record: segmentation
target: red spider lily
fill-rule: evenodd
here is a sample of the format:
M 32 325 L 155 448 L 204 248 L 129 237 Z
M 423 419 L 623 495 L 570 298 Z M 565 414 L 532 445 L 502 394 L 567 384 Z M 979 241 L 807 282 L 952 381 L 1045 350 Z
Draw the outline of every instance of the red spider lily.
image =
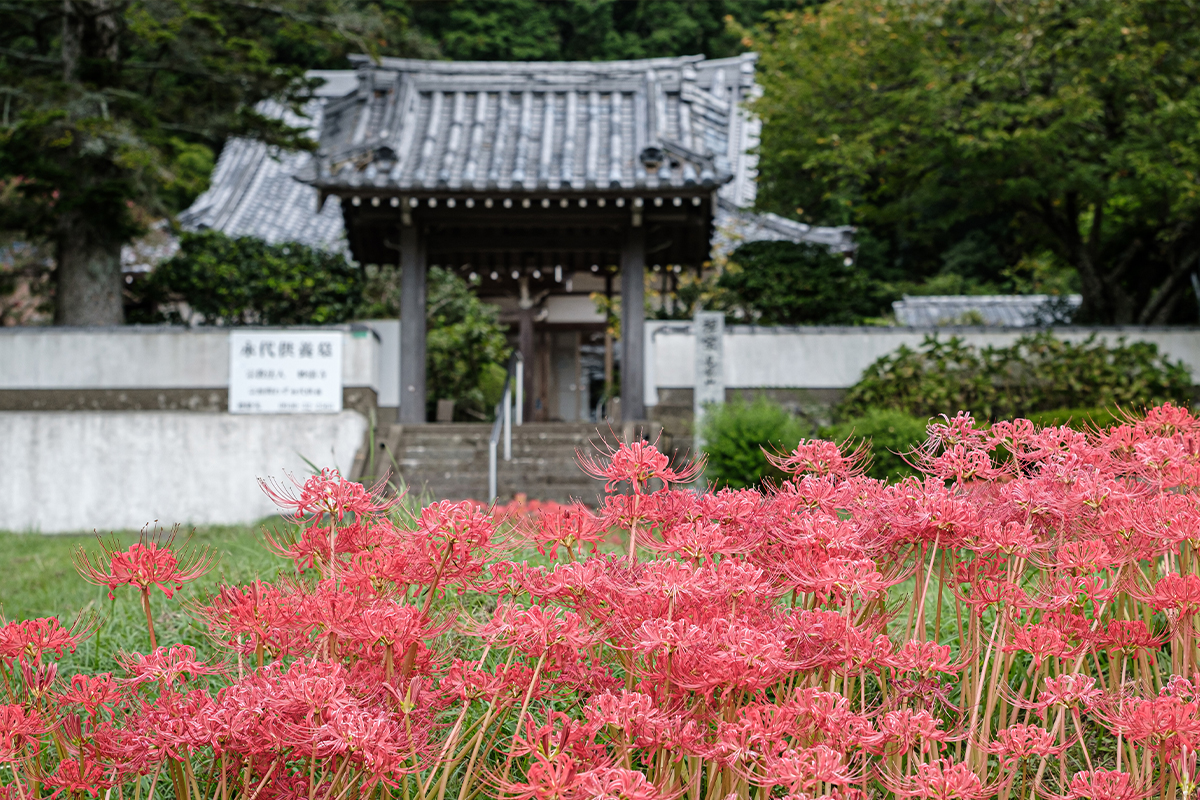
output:
M 953 738 L 952 734 L 942 729 L 943 721 L 924 710 L 917 711 L 905 710 L 886 712 L 878 723 L 879 732 L 884 735 L 892 746 L 887 752 L 906 753 L 920 743 L 923 754 L 935 746 L 940 752 L 941 744 Z
M 692 462 L 678 470 L 669 467 L 670 459 L 653 444 L 637 440 L 633 444 L 621 443 L 614 448 L 609 444 L 595 456 L 578 454 L 577 458 L 582 469 L 594 478 L 606 480 L 605 491 L 612 492 L 620 483 L 629 483 L 634 494 L 646 493 L 648 482 L 656 478 L 666 485 L 692 483 L 704 470 L 704 460 Z
M 144 595 L 153 586 L 157 586 L 169 598 L 184 585 L 206 574 L 215 563 L 215 552 L 206 547 L 196 551 L 184 551 L 177 555 L 173 547 L 175 533 L 174 530 L 163 544 L 149 541 L 144 534 L 140 542 L 121 552 L 114 539 L 110 544 L 99 539 L 103 555 L 94 562 L 81 546 L 75 553 L 75 567 L 83 578 L 96 585 L 109 586 L 109 599 L 115 599 L 115 589 L 122 585 L 136 586 Z
M 80 614 L 68 627 L 55 617 L 9 622 L 0 627 L 0 658 L 10 665 L 15 659 L 24 662 L 40 663 L 42 656 L 50 652 L 61 658 L 66 651 L 75 652 L 79 644 L 94 633 L 98 625 L 96 617 Z
M 180 646 L 118 657 L 131 678 L 75 676 L 64 686 L 51 654 L 70 651 L 69 627 L 52 619 L 0 626 L 0 683 L 11 705 L 7 751 L 17 783 L 0 789 L 0 799 L 41 800 L 93 774 L 117 796 L 160 777 L 159 794 L 334 800 L 373 795 L 376 783 L 427 800 L 497 794 L 549 800 L 723 798 L 728 791 L 799 800 L 863 800 L 866 787 L 880 797 L 985 798 L 995 794 L 1116 798 L 1194 792 L 1200 713 L 1195 547 L 1200 544 L 1200 494 L 1188 483 L 1200 458 L 1200 423 L 1178 410 L 1102 432 L 1038 428 L 1025 420 L 979 426 L 966 415 L 940 420 L 912 461 L 926 475 L 891 485 L 863 477 L 834 446 L 807 442 L 778 489 L 698 492 L 656 486 L 652 472 L 670 467 L 657 451 L 631 446 L 621 467 L 636 480 L 631 494 L 609 495 L 600 511 L 519 500 L 500 510 L 472 502 L 433 504 L 401 531 L 356 489 L 329 473 L 312 482 L 297 540 L 272 544 L 309 573 L 219 590 L 216 597 L 191 607 L 215 636 L 212 659 Z M 551 551 L 570 547 L 569 563 L 538 566 L 504 559 L 510 528 Z M 613 524 L 643 538 L 646 560 L 584 553 Z M 1078 762 L 1089 769 L 1068 780 L 1067 766 Z
M 1120 732 L 1131 741 L 1158 752 L 1168 754 L 1193 752 L 1200 744 L 1200 701 L 1194 697 L 1191 683 L 1181 678 L 1168 684 L 1159 696 L 1149 699 L 1134 697 L 1120 698 L 1114 711 L 1111 700 L 1097 715 L 1112 729 Z
M 1002 647 L 1003 652 L 1029 652 L 1033 657 L 1034 668 L 1040 668 L 1046 658 L 1066 658 L 1073 657 L 1082 650 L 1082 646 L 1072 646 L 1062 631 L 1049 625 L 1035 623 L 1013 629 L 1010 643 Z
M 797 478 L 805 474 L 820 476 L 831 476 L 842 480 L 862 474 L 869 456 L 869 445 L 864 441 L 854 451 L 848 451 L 832 442 L 821 440 L 802 440 L 788 455 L 777 455 L 766 453 L 768 461 L 778 469 Z
M 206 675 L 220 674 L 222 670 L 207 663 L 197 660 L 197 653 L 194 647 L 183 645 L 157 648 L 148 655 L 134 653 L 117 656 L 116 660 L 127 673 L 127 679 L 132 682 L 159 681 L 165 686 L 171 686 L 180 681 L 186 675 L 193 679 Z
M 576 796 L 584 800 L 658 800 L 660 795 L 656 787 L 648 781 L 645 775 L 637 771 L 613 767 L 603 767 L 578 774 L 576 781 Z
M 1096 687 L 1094 677 L 1077 674 L 1067 674 L 1054 678 L 1045 679 L 1043 690 L 1038 695 L 1035 707 L 1043 714 L 1047 708 L 1059 706 L 1067 708 L 1087 708 L 1102 700 L 1103 692 Z
M 315 523 L 324 518 L 341 523 L 349 514 L 360 520 L 383 514 L 399 502 L 401 497 L 384 498 L 384 493 L 388 487 L 386 477 L 370 488 L 343 478 L 338 470 L 327 468 L 301 482 L 290 474 L 286 476 L 292 486 L 288 487 L 277 481 L 260 479 L 259 484 L 266 495 L 285 513 L 285 517 L 298 521 L 309 520 Z
M 1017 761 L 1036 757 L 1041 758 L 1058 757 L 1074 743 L 1073 739 L 1061 745 L 1057 743 L 1056 737 L 1041 727 L 1025 724 L 1017 724 L 996 732 L 992 741 L 985 746 L 986 751 L 1001 758 L 1002 762 Z
M 578 767 L 572 759 L 558 759 L 552 760 L 538 754 L 526 774 L 524 781 L 510 782 L 505 779 L 497 781 L 500 797 L 510 797 L 514 800 L 575 800 L 579 783 Z
M 478 575 L 482 571 L 484 558 L 498 547 L 496 524 L 491 515 L 474 503 L 441 501 L 423 509 L 418 520 L 415 540 L 430 564 L 435 566 L 434 584 L 444 581 L 464 581 Z
M 486 641 L 507 646 L 534 658 L 546 657 L 553 663 L 559 666 L 574 662 L 594 641 L 594 637 L 585 629 L 579 614 L 535 606 L 524 610 L 508 603 L 497 608 L 492 620 L 480 628 L 480 634 Z
M 47 695 L 56 682 L 58 670 L 57 665 L 53 663 L 45 664 L 32 664 L 25 661 L 20 661 L 19 666 L 22 681 L 25 691 L 31 699 L 38 700 Z
M 1134 656 L 1143 650 L 1154 651 L 1161 647 L 1167 640 L 1167 635 L 1153 635 L 1144 621 L 1136 620 L 1109 620 L 1104 629 L 1098 632 L 1094 638 L 1098 647 L 1108 650 L 1120 650 L 1127 656 Z M 1148 656 L 1153 659 L 1153 651 Z
M 72 758 L 61 760 L 55 773 L 44 778 L 46 786 L 55 789 L 50 798 L 56 798 L 65 792 L 75 796 L 82 793 L 98 798 L 102 791 L 112 786 L 112 782 L 107 779 L 106 772 L 98 763 L 84 763 Z
M 1163 576 L 1155 585 L 1151 593 L 1145 598 L 1155 609 L 1173 611 L 1180 618 L 1187 618 L 1195 615 L 1200 609 L 1200 576 L 1190 575 L 1169 574 Z
M 548 554 L 551 559 L 557 558 L 557 549 L 561 546 L 572 554 L 577 550 L 581 553 L 584 546 L 590 546 L 592 554 L 596 551 L 595 545 L 605 539 L 607 530 L 603 520 L 599 518 L 580 502 L 567 506 L 549 503 L 532 513 L 533 523 L 527 522 L 520 528 L 526 537 L 535 543 L 540 554 Z
M 661 748 L 677 751 L 697 751 L 703 732 L 696 722 L 678 714 L 670 714 L 659 708 L 654 698 L 649 695 L 623 689 L 618 693 L 606 692 L 592 698 L 585 711 L 589 728 L 596 731 L 604 729 L 619 733 L 634 746 L 652 751 Z
M 110 599 L 115 599 L 115 589 L 121 585 L 130 585 L 139 588 L 152 650 L 157 646 L 149 598 L 149 589 L 156 585 L 169 598 L 186 583 L 203 576 L 214 566 L 216 557 L 211 548 L 202 548 L 198 551 L 184 550 L 179 559 L 172 548 L 177 530 L 173 530 L 163 545 L 148 540 L 144 532 L 139 542 L 123 552 L 118 551 L 115 539 L 109 544 L 99 539 L 104 556 L 93 562 L 82 546 L 75 551 L 74 560 L 76 569 L 85 580 L 97 585 L 108 586 Z
M 918 797 L 924 800 L 979 800 L 997 795 L 1000 785 L 986 785 L 967 764 L 955 764 L 945 758 L 930 763 L 917 763 L 915 774 L 909 778 L 887 780 L 884 785 L 899 797 Z
M 771 755 L 764 758 L 758 780 L 764 786 L 784 786 L 790 795 L 807 792 L 823 784 L 846 786 L 856 781 L 859 777 L 849 771 L 842 753 L 824 745 L 817 745 L 813 747 L 788 750 L 777 756 Z
M 77 674 L 72 676 L 70 687 L 54 695 L 56 701 L 61 704 L 80 704 L 90 716 L 94 716 L 103 708 L 112 708 L 123 698 L 123 692 L 120 684 L 109 672 L 98 675 L 90 676 Z
M 971 545 L 974 551 L 980 553 L 1001 553 L 1026 557 L 1036 550 L 1046 546 L 1035 536 L 1030 524 L 1013 521 L 1005 523 L 995 520 L 985 520 Z
M 1070 782 L 1066 794 L 1061 796 L 1047 793 L 1054 800 L 1138 800 L 1147 796 L 1147 791 L 1139 785 L 1135 778 L 1128 773 L 1100 769 L 1075 773 Z
M 995 467 L 989 454 L 986 450 L 957 443 L 951 445 L 938 455 L 922 453 L 919 461 L 924 471 L 943 480 L 953 480 L 961 483 L 978 480 L 994 480 L 1011 475 L 1011 469 L 1005 466 Z
M 19 705 L 0 705 L 0 763 L 11 763 L 23 757 L 28 750 L 36 751 L 40 743 L 38 737 L 48 729 L 40 714 Z
M 258 581 L 243 587 L 222 586 L 208 605 L 194 606 L 195 613 L 208 624 L 210 631 L 220 635 L 226 645 L 245 655 L 255 653 L 260 666 L 268 654 L 274 656 L 295 655 L 307 652 L 311 644 L 308 627 L 303 621 L 304 595 L 298 587 L 286 585 L 272 586 Z

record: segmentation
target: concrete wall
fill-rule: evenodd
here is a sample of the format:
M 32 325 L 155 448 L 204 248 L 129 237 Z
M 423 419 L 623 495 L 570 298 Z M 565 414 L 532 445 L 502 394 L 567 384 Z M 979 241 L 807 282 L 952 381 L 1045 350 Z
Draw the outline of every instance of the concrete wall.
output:
M 1008 346 L 1031 329 L 1001 328 L 934 328 L 806 327 L 779 328 L 729 325 L 724 338 L 724 372 L 727 389 L 752 388 L 822 390 L 845 389 L 853 385 L 872 362 L 904 345 L 917 350 L 927 336 L 936 333 L 944 340 L 954 335 L 975 346 Z M 659 404 L 662 390 L 694 387 L 695 347 L 690 322 L 647 322 L 646 339 L 646 402 L 649 407 Z M 1169 359 L 1182 361 L 1200 379 L 1200 328 L 1165 327 L 1090 328 L 1066 327 L 1053 330 L 1057 338 L 1078 343 L 1093 334 L 1112 345 L 1122 336 L 1129 341 L 1153 342 Z
M 329 414 L 235 415 L 225 414 L 229 373 L 229 330 L 139 326 L 106 329 L 0 328 L 0 529 L 48 532 L 136 529 L 155 521 L 162 525 L 250 523 L 275 511 L 256 479 L 309 474 L 305 458 L 322 467 L 337 467 L 348 474 L 364 441 L 369 417 L 381 400 L 397 401 L 399 360 L 398 322 L 386 320 L 363 326 L 336 326 L 344 331 L 343 360 L 344 412 Z
M 209 389 L 229 386 L 229 329 L 164 326 L 127 326 L 97 329 L 29 327 L 0 328 L 0 390 L 107 389 Z M 380 386 L 379 340 L 368 330 L 340 326 L 345 332 L 343 350 L 343 386 L 370 387 L 378 393 Z M 277 330 L 304 330 L 300 327 Z
M 160 525 L 248 523 L 273 513 L 274 507 L 258 486 L 257 478 L 284 479 L 287 471 L 303 479 L 310 471 L 303 457 L 322 467 L 339 467 L 347 474 L 365 435 L 367 420 L 355 410 L 323 415 L 232 415 L 225 413 L 128 411 L 41 412 L 0 412 L 0 529 L 51 533 L 96 530 L 137 529 L 156 520 Z

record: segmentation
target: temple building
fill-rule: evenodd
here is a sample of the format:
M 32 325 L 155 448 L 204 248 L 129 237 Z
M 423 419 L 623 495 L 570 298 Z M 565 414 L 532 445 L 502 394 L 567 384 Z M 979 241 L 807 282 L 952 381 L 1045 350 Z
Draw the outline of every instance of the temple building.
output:
M 594 419 L 605 368 L 606 319 L 592 299 L 593 292 L 620 298 L 620 339 L 607 361 L 620 364 L 620 416 L 625 420 L 644 420 L 643 365 L 647 283 L 667 297 L 685 272 L 697 272 L 747 240 L 774 239 L 817 242 L 834 250 L 852 250 L 851 228 L 814 228 L 769 214 L 753 214 L 758 123 L 744 108 L 755 93 L 753 53 L 722 60 L 697 56 L 614 62 L 456 62 L 354 58 L 355 70 L 312 72 L 325 82 L 305 112 L 319 146 L 315 153 L 278 154 L 259 143 L 234 139 L 222 151 L 210 188 L 180 219 L 185 227 L 347 250 L 360 264 L 399 264 L 401 272 L 400 423 L 425 422 L 425 285 L 428 266 L 439 265 L 468 279 L 482 298 L 498 305 L 525 360 L 525 419 L 572 422 Z

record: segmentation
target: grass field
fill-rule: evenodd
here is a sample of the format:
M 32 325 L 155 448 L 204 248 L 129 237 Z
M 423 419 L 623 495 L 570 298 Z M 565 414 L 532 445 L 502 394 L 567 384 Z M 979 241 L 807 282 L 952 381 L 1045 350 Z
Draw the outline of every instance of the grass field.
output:
M 94 556 L 101 551 L 95 535 L 43 535 L 0 532 L 0 552 L 6 553 L 6 568 L 0 571 L 0 610 L 9 621 L 54 615 L 67 622 L 81 611 L 97 613 L 109 620 L 97 637 L 90 639 L 76 655 L 65 658 L 59 665 L 67 672 L 113 669 L 115 665 L 97 655 L 118 650 L 148 649 L 145 623 L 137 592 L 129 587 L 118 588 L 115 601 L 108 600 L 108 588 L 92 585 L 79 576 L 72 563 L 72 556 L 80 546 Z M 214 648 L 184 607 L 183 602 L 207 597 L 220 584 L 272 579 L 291 565 L 267 550 L 263 543 L 263 529 L 282 531 L 288 526 L 277 517 L 254 526 L 211 526 L 180 530 L 177 542 L 183 542 L 191 533 L 193 547 L 211 547 L 218 555 L 217 565 L 207 575 L 177 593 L 174 600 L 167 599 L 158 589 L 152 590 L 152 607 L 159 644 L 188 643 L 209 654 Z M 114 534 L 123 549 L 138 540 L 139 532 L 121 532 Z

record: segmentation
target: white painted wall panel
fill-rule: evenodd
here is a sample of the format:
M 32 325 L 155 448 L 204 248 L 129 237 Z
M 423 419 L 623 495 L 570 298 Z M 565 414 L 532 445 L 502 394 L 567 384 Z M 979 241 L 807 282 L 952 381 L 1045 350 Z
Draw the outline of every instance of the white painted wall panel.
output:
M 0 328 L 0 389 L 50 389 L 223 388 L 228 385 L 229 371 L 228 329 L 133 326 L 121 328 L 84 329 L 76 328 Z M 344 332 L 343 363 L 343 386 L 380 388 L 380 341 L 368 331 L 352 331 L 340 325 Z
M 868 365 L 904 344 L 917 350 L 932 329 L 847 327 L 779 328 L 733 326 L 726 329 L 724 363 L 727 388 L 847 388 L 857 382 Z M 688 388 L 694 386 L 694 340 L 689 322 L 647 322 L 647 404 L 658 404 L 656 388 Z M 1200 381 L 1200 328 L 1077 328 L 1057 328 L 1055 336 L 1076 343 L 1095 333 L 1098 339 L 1113 344 L 1120 340 L 1154 342 L 1162 353 L 1187 365 Z M 981 329 L 939 330 L 942 339 L 955 335 L 974 346 L 1009 346 L 1018 338 L 1031 332 L 1026 329 Z
M 366 419 L 353 410 L 334 414 L 239 416 L 220 413 L 130 411 L 40 412 L 0 412 L 0 529 L 51 533 L 94 530 L 137 529 L 156 520 L 160 525 L 249 523 L 273 513 L 274 507 L 260 489 L 256 478 L 283 478 L 288 471 L 302 479 L 310 472 L 303 457 L 322 467 L 337 467 L 347 474 L 365 435 Z

